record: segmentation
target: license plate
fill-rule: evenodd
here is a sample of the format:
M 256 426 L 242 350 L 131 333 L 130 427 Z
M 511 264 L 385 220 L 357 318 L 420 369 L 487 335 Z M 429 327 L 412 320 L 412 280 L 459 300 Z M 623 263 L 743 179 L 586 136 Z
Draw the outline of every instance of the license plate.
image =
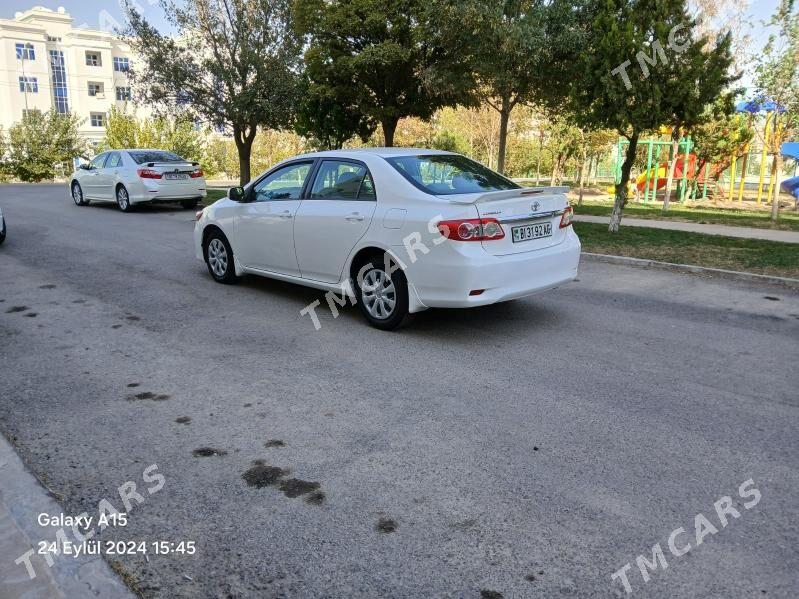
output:
M 164 178 L 168 180 L 185 180 L 189 178 L 188 174 L 182 173 L 165 173 Z
M 512 227 L 512 240 L 514 243 L 537 239 L 552 236 L 552 222 L 545 222 L 545 223 L 525 225 L 523 226 Z

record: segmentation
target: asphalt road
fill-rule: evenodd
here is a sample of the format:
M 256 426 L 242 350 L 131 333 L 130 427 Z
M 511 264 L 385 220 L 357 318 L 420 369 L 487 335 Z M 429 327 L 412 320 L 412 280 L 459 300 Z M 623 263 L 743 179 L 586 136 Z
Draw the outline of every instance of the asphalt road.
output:
M 426 311 L 398 334 L 368 328 L 355 307 L 335 319 L 324 313 L 319 332 L 299 310 L 322 294 L 302 287 L 249 277 L 233 287 L 215 284 L 192 254 L 193 211 L 160 207 L 124 214 L 110 206 L 75 207 L 63 186 L 0 186 L 0 204 L 8 220 L 9 237 L 0 250 L 0 427 L 32 471 L 61 499 L 68 513 L 96 512 L 101 498 L 122 509 L 116 487 L 137 480 L 144 501 L 132 505 L 128 527 L 102 533 L 115 540 L 196 541 L 197 554 L 118 558 L 119 570 L 147 597 L 491 597 L 627 596 L 611 574 L 626 564 L 635 597 L 795 597 L 799 594 L 799 442 L 799 295 L 781 288 L 585 262 L 578 283 L 532 298 L 470 311 Z M 682 525 L 679 545 L 694 544 L 694 523 L 700 512 L 719 530 L 680 558 L 667 552 L 668 534 Z M 660 542 L 669 563 L 645 584 L 634 559 Z M 741 515 L 722 528 L 712 504 L 730 495 Z M 745 510 L 737 488 L 750 477 L 761 494 L 760 503 Z M 149 495 L 141 472 L 154 463 L 165 478 L 162 490 Z

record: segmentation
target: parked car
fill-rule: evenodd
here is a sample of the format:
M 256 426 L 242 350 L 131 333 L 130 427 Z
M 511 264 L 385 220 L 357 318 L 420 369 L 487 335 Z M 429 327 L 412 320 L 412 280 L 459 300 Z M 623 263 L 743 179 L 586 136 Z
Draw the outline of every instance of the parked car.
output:
M 6 235 L 6 225 L 2 211 L 2 209 L 0 209 L 0 244 L 1 244 L 5 241 Z
M 228 195 L 198 213 L 194 237 L 197 258 L 205 260 L 212 278 L 221 283 L 232 283 L 240 274 L 251 273 L 339 293 L 349 280 L 357 303 L 372 326 L 387 330 L 398 327 L 407 314 L 433 307 L 462 308 L 510 300 L 553 288 L 576 278 L 581 246 L 571 224 L 572 211 L 565 197 L 566 188 L 525 188 L 463 156 L 448 152 L 416 149 L 378 148 L 322 152 L 297 156 L 280 163 L 242 188 L 230 188 Z
M 115 202 L 123 212 L 129 212 L 136 204 L 161 202 L 180 202 L 183 207 L 188 209 L 195 208 L 199 201 L 206 196 L 206 185 L 203 173 L 198 163 L 189 161 L 171 152 L 151 149 L 123 149 L 103 152 L 86 164 L 82 164 L 72 175 L 70 181 L 70 193 L 76 205 L 85 207 L 91 200 Z

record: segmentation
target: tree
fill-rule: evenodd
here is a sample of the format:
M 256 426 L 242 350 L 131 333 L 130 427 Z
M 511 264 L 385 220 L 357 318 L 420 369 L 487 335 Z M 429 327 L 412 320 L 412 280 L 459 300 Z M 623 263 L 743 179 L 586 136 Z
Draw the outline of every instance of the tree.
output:
M 627 198 L 627 186 L 641 135 L 666 123 L 682 122 L 715 97 L 734 79 L 727 74 L 731 63 L 729 35 L 722 36 L 712 43 L 696 32 L 696 21 L 687 13 L 685 0 L 589 0 L 580 10 L 584 46 L 577 51 L 560 54 L 560 87 L 568 91 L 567 101 L 571 117 L 582 127 L 615 129 L 629 141 L 621 168 L 621 179 L 617 184 L 609 231 L 617 232 Z
M 305 54 L 306 71 L 309 77 L 311 95 L 330 103 L 341 103 L 344 113 L 331 112 L 335 122 L 346 124 L 341 128 L 331 122 L 316 130 L 324 132 L 324 128 L 356 133 L 379 123 L 382 127 L 385 146 L 392 146 L 399 118 L 413 116 L 428 120 L 439 107 L 456 104 L 459 93 L 450 76 L 450 69 L 465 69 L 458 62 L 447 58 L 442 48 L 430 43 L 426 35 L 425 21 L 429 2 L 419 0 L 297 0 L 297 16 L 301 31 L 308 35 L 308 47 Z M 313 114 L 331 114 L 327 105 Z
M 43 113 L 38 110 L 31 110 L 24 113 L 21 121 L 14 124 L 9 131 L 7 169 L 10 175 L 23 181 L 30 182 L 53 179 L 59 170 L 64 171 L 71 168 L 72 159 L 84 155 L 87 150 L 87 142 L 78 134 L 78 127 L 82 120 L 73 114 L 62 115 L 54 111 Z
M 352 89 L 342 83 L 333 85 L 331 79 L 335 77 L 335 73 L 328 73 L 328 65 L 318 61 L 312 61 L 308 65 L 303 86 L 302 100 L 299 110 L 295 127 L 297 133 L 309 139 L 311 145 L 323 150 L 340 149 L 345 142 L 357 135 L 365 143 L 376 127 L 374 123 L 359 111 Z
M 109 115 L 106 130 L 106 135 L 103 146 L 110 149 L 127 148 L 148 148 L 168 150 L 191 160 L 200 161 L 203 156 L 203 141 L 201 133 L 196 129 L 193 119 L 185 112 L 170 118 L 159 116 L 147 119 L 139 119 L 112 106 Z
M 250 162 L 252 147 L 259 126 L 281 130 L 292 125 L 298 100 L 298 70 L 302 39 L 295 34 L 292 0 L 189 0 L 179 3 L 172 0 L 161 0 L 165 15 L 176 31 L 176 35 L 162 35 L 139 13 L 133 0 L 125 0 L 125 10 L 129 24 L 126 31 L 133 49 L 140 57 L 141 65 L 135 65 L 131 72 L 142 100 L 171 108 L 183 107 L 209 126 L 224 127 L 231 131 L 238 150 L 241 185 L 250 181 Z
M 504 173 L 510 116 L 516 106 L 536 101 L 541 102 L 554 91 L 549 84 L 552 52 L 555 47 L 568 45 L 567 34 L 571 35 L 569 24 L 573 11 L 563 9 L 566 3 L 541 0 L 504 0 L 493 2 L 482 0 L 447 0 L 429 4 L 438 17 L 435 21 L 440 29 L 451 31 L 438 34 L 442 44 L 461 56 L 461 60 L 469 65 L 473 80 L 463 83 L 472 99 L 489 106 L 499 114 L 499 124 L 496 169 Z
M 732 156 L 738 156 L 742 154 L 754 135 L 754 130 L 743 113 L 731 114 L 729 104 L 732 96 L 722 95 L 712 104 L 707 107 L 699 123 L 690 130 L 693 143 L 693 152 L 697 158 L 695 173 L 695 182 L 704 172 L 706 180 L 712 180 L 718 189 L 716 182 L 719 176 L 730 164 Z
M 782 0 L 769 24 L 777 29 L 777 34 L 771 36 L 760 57 L 756 68 L 757 86 L 761 95 L 777 104 L 772 119 L 772 130 L 769 140 L 769 152 L 773 155 L 771 171 L 776 180 L 773 191 L 771 220 L 777 222 L 779 209 L 780 178 L 782 174 L 782 158 L 780 146 L 799 130 L 799 5 L 793 0 Z

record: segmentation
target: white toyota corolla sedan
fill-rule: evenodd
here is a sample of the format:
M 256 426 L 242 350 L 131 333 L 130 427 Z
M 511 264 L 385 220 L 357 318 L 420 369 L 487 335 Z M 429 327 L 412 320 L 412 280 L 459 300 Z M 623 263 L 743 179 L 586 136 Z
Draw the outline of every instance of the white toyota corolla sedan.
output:
M 523 188 L 474 161 L 454 153 L 420 149 L 380 148 L 322 152 L 302 155 L 281 162 L 243 188 L 230 188 L 227 197 L 198 212 L 194 235 L 196 256 L 205 261 L 213 279 L 228 284 L 241 274 L 250 273 L 275 278 L 341 294 L 347 292 L 373 326 L 388 330 L 399 326 L 407 314 L 433 307 L 460 308 L 490 304 L 534 294 L 573 280 L 577 275 L 581 244 L 571 225 L 572 212 L 565 197 L 566 188 Z M 333 309 L 339 301 L 330 293 L 327 299 Z
M 148 149 L 121 149 L 103 152 L 74 172 L 70 180 L 70 193 L 76 205 L 83 206 L 94 200 L 99 201 L 115 202 L 123 212 L 128 212 L 137 204 L 159 202 L 180 202 L 185 209 L 195 208 L 200 199 L 206 197 L 206 184 L 199 163 L 189 161 L 169 151 Z

